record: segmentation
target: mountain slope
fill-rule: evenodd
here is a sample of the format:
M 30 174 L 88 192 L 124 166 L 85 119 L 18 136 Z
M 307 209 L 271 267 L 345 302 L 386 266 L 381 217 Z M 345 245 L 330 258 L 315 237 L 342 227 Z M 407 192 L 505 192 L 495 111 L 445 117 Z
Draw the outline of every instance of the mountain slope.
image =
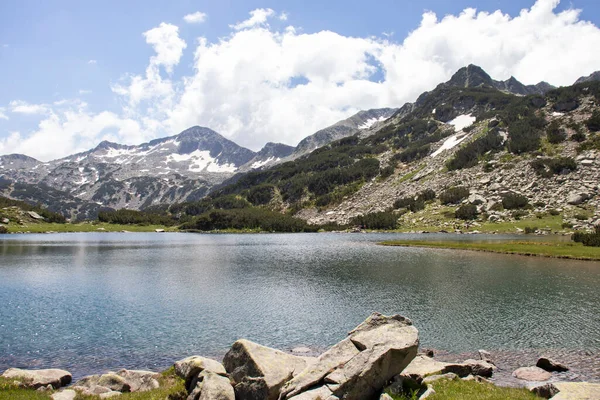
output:
M 471 66 L 458 72 L 451 80 L 422 95 L 415 103 L 405 106 L 366 135 L 355 135 L 333 142 L 295 160 L 263 171 L 254 171 L 240 176 L 212 193 L 191 211 L 190 215 L 224 207 L 265 207 L 294 215 L 314 224 L 354 223 L 356 217 L 376 219 L 396 219 L 405 227 L 432 226 L 438 229 L 464 228 L 464 223 L 454 218 L 454 210 L 464 204 L 477 223 L 513 222 L 521 218 L 534 221 L 554 221 L 551 229 L 560 230 L 561 220 L 567 229 L 588 227 L 600 220 L 600 135 L 595 131 L 600 130 L 600 82 L 586 82 L 575 86 L 550 90 L 544 94 L 516 95 L 498 89 L 491 78 L 478 67 Z M 452 192 L 452 187 L 463 187 L 467 195 L 443 204 Z M 507 85 L 517 85 L 509 80 Z
M 316 133 L 307 137 L 299 142 L 291 158 L 293 159 L 299 157 L 336 140 L 351 136 L 363 130 L 371 128 L 374 125 L 392 116 L 397 109 L 387 108 L 382 109 L 374 109 L 365 111 L 361 111 L 347 119 L 340 121 L 333 125 L 316 132 Z

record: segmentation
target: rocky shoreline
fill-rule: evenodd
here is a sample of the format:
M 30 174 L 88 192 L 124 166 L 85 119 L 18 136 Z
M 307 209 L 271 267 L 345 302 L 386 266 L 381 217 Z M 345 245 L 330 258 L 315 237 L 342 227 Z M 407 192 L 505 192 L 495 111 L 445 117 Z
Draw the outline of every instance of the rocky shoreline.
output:
M 595 378 L 578 373 L 579 365 L 572 372 L 570 367 L 547 357 L 540 357 L 534 365 L 523 366 L 522 361 L 532 358 L 530 353 L 523 353 L 523 359 L 510 361 L 499 353 L 492 354 L 482 349 L 465 361 L 457 362 L 457 356 L 419 348 L 419 333 L 409 319 L 398 315 L 390 316 L 375 313 L 350 332 L 347 337 L 316 357 L 311 356 L 310 348 L 297 348 L 288 353 L 242 339 L 236 341 L 220 362 L 201 356 L 190 356 L 174 363 L 173 372 L 184 381 L 185 390 L 170 399 L 207 400 L 300 400 L 373 399 L 388 400 L 397 395 L 416 395 L 422 400 L 435 393 L 432 383 L 441 379 L 477 381 L 483 383 L 525 387 L 542 398 L 565 399 L 600 399 L 600 383 L 575 382 L 585 378 Z M 48 392 L 53 400 L 73 400 L 80 394 L 104 399 L 130 392 L 149 392 L 161 388 L 161 374 L 152 371 L 122 370 L 84 377 L 71 385 L 72 374 L 60 369 L 30 370 L 10 368 L 0 376 L 21 387 Z M 598 359 L 590 354 L 593 372 L 600 371 Z

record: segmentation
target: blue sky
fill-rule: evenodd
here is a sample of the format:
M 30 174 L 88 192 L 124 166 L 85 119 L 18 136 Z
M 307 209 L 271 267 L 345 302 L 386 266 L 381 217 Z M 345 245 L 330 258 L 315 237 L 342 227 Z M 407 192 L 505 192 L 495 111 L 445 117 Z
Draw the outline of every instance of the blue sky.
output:
M 448 77 L 462 65 L 471 62 L 481 65 L 496 78 L 507 79 L 511 74 L 528 84 L 542 79 L 561 86 L 600 68 L 600 57 L 585 53 L 599 45 L 600 3 L 592 0 L 557 1 L 538 0 L 534 11 L 535 1 L 378 1 L 375 6 L 363 1 L 207 1 L 189 0 L 164 2 L 155 0 L 101 1 L 3 0 L 0 4 L 0 133 L 0 153 L 21 152 L 47 160 L 91 147 L 103 139 L 134 143 L 173 134 L 193 123 L 208 126 L 241 144 L 256 150 L 267 141 L 282 141 L 293 145 L 305 136 L 360 109 L 401 105 Z M 264 19 L 236 30 L 235 24 L 249 19 L 253 10 L 263 10 Z M 207 15 L 202 22 L 187 23 L 183 16 L 199 11 Z M 495 16 L 476 14 L 459 16 L 470 6 L 480 12 L 503 12 Z M 576 67 L 567 67 L 563 60 L 567 55 Z M 527 17 L 520 16 L 521 9 L 530 9 Z M 200 47 L 201 58 L 193 56 Z M 200 36 L 205 44 L 198 46 Z

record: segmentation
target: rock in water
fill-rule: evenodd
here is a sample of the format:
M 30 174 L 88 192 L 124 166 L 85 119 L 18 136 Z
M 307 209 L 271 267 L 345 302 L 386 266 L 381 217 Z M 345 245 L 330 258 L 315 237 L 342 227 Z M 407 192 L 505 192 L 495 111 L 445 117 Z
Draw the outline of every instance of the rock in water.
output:
M 402 371 L 416 356 L 418 348 L 418 332 L 410 320 L 399 315 L 387 316 L 374 312 L 369 318 L 349 333 L 349 337 L 345 339 L 320 356 L 315 364 L 308 367 L 288 382 L 282 390 L 280 399 L 308 400 L 313 399 L 335 399 L 358 400 L 377 399 L 387 381 Z
M 551 359 L 544 357 L 542 357 L 537 360 L 536 366 L 545 370 L 549 372 L 565 372 L 569 370 L 570 369 L 563 364 L 555 361 Z
M 49 385 L 56 389 L 68 385 L 72 379 L 72 375 L 67 371 L 58 369 L 26 370 L 15 368 L 11 368 L 2 373 L 3 378 L 18 380 L 26 387 L 35 389 Z
M 277 399 L 282 386 L 296 374 L 306 368 L 309 362 L 306 358 L 291 355 L 278 350 L 263 346 L 244 339 L 235 342 L 223 359 L 223 363 L 234 384 L 236 399 L 243 400 L 273 400 Z
M 545 381 L 551 378 L 552 375 L 548 372 L 538 367 L 533 366 L 531 367 L 525 367 L 519 368 L 513 372 L 513 376 L 518 379 L 530 381 Z
M 207 370 L 198 373 L 196 387 L 195 387 L 186 400 L 235 400 L 235 392 L 228 378 Z

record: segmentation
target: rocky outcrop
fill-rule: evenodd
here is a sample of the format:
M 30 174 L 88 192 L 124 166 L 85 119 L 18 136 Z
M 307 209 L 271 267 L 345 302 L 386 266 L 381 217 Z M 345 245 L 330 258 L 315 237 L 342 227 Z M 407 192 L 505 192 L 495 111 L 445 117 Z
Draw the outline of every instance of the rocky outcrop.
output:
M 349 337 L 334 346 L 318 358 L 315 364 L 307 368 L 288 382 L 281 392 L 280 399 L 315 399 L 319 398 L 342 399 L 374 399 L 379 396 L 386 382 L 403 370 L 417 354 L 418 343 L 418 332 L 410 320 L 398 315 L 390 317 L 375 313 L 349 333 Z
M 55 389 L 68 385 L 72 379 L 72 375 L 67 371 L 58 369 L 27 370 L 15 368 L 11 368 L 2 373 L 3 378 L 19 381 L 23 386 L 36 389 L 50 385 Z
M 234 384 L 236 398 L 240 400 L 252 400 L 257 399 L 274 400 L 278 398 L 280 390 L 287 381 L 306 368 L 310 361 L 305 358 L 294 356 L 281 351 L 257 344 L 247 340 L 242 339 L 235 342 L 223 359 L 224 366 Z
M 536 386 L 530 389 L 530 391 L 536 395 L 542 398 L 549 399 L 556 395 L 559 391 L 557 387 L 550 383 L 547 383 L 547 384 Z

